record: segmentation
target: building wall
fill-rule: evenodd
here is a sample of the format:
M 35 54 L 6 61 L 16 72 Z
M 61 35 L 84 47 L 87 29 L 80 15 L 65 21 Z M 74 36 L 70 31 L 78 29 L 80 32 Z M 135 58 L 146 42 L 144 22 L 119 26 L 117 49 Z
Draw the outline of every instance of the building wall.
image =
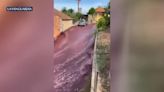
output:
M 88 24 L 96 23 L 95 16 L 96 15 L 91 16 L 93 15 L 88 15 Z
M 53 36 L 55 39 L 60 35 L 62 23 L 61 25 L 61 18 L 58 16 L 54 16 L 54 31 Z
M 62 26 L 63 24 L 62 29 L 62 31 L 65 31 L 69 28 L 73 26 L 73 20 L 62 20 Z
M 103 17 L 103 14 L 101 14 L 97 13 L 95 17 L 96 22 L 101 18 Z
M 54 16 L 54 31 L 53 36 L 55 40 L 60 34 L 60 33 L 65 31 L 69 28 L 73 26 L 73 20 L 63 20 L 58 16 Z

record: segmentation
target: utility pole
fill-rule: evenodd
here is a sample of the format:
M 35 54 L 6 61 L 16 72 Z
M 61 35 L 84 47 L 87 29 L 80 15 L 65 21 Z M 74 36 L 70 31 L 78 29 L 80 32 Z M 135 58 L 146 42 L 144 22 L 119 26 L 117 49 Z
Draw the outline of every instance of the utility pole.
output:
M 78 9 L 77 9 L 79 13 L 80 11 L 80 6 L 79 8 L 80 2 L 82 0 L 77 0 Z

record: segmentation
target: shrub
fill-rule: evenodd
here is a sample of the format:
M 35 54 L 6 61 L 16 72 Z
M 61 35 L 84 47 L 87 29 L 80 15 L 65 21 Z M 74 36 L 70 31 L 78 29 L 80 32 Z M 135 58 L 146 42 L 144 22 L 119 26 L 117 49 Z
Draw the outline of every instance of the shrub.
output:
M 101 17 L 103 18 L 100 18 L 96 25 L 97 26 L 97 30 L 100 31 L 105 31 L 107 28 L 107 19 L 106 21 L 105 17 Z
M 107 13 L 106 15 L 105 13 L 104 17 L 106 21 L 108 27 L 110 24 L 110 18 Z
M 97 30 L 98 32 L 102 31 L 106 31 L 106 30 L 110 25 L 110 17 L 108 13 L 105 13 L 102 18 L 99 19 L 97 23 Z

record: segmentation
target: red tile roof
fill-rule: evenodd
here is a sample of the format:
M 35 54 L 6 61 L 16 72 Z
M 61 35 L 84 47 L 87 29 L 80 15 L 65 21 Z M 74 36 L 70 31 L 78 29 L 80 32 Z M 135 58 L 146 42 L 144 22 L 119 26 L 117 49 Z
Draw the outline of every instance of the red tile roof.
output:
M 100 7 L 98 7 L 97 9 L 96 7 L 96 12 L 99 13 L 104 13 L 105 11 L 105 9 Z
M 74 19 L 65 14 L 61 12 L 56 9 L 54 9 L 54 14 L 58 16 L 62 19 L 65 20 L 71 20 Z

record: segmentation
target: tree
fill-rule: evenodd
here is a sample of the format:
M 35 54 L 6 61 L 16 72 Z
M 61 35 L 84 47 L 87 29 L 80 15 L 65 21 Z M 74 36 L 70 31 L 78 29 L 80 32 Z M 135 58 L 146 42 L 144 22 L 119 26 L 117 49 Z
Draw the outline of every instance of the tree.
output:
M 78 21 L 81 17 L 82 15 L 82 14 L 78 12 L 76 14 L 72 8 L 68 9 L 67 9 L 65 6 L 62 10 L 63 13 L 73 18 L 74 22 Z
M 73 18 L 74 16 L 74 10 L 72 9 L 68 9 L 66 14 L 71 17 Z
M 88 14 L 92 15 L 95 14 L 95 9 L 93 7 L 89 9 Z
M 110 9 L 110 1 L 108 4 L 108 8 Z
M 67 8 L 65 6 L 62 10 L 63 13 L 67 13 Z
M 74 10 L 72 9 L 68 9 L 67 12 L 72 13 L 74 13 Z
M 110 6 L 110 1 L 105 8 L 105 11 L 108 12 L 109 12 Z
M 82 16 L 82 14 L 78 12 L 75 14 L 76 21 L 77 20 L 79 20 Z
M 73 9 L 67 9 L 65 6 L 61 11 L 65 14 L 73 18 L 75 16 L 74 11 Z

